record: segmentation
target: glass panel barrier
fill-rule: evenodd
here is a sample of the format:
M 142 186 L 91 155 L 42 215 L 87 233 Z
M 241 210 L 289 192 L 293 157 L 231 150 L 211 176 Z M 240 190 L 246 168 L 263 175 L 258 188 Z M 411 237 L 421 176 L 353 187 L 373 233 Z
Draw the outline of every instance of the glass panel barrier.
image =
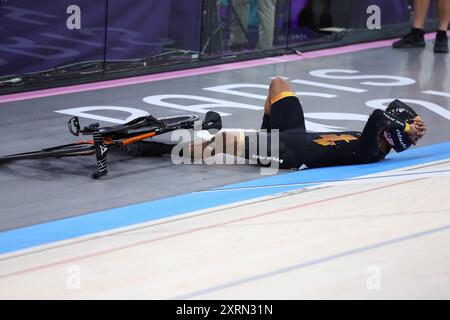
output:
M 386 38 L 402 35 L 411 27 L 411 1 L 407 0 L 166 0 L 57 0 L 0 0 L 0 94 L 16 91 L 34 89 L 33 84 L 40 83 L 51 86 L 157 72 L 243 59 L 288 53 L 294 50 L 307 50 Z M 369 28 L 368 21 L 370 14 L 368 8 L 374 5 L 380 8 L 381 28 Z M 428 19 L 433 23 L 437 22 L 436 2 L 432 2 Z
M 122 1 L 109 1 L 108 11 L 106 60 L 107 72 L 122 71 L 127 69 L 146 68 L 151 68 L 197 60 L 199 56 L 202 9 L 202 0 L 124 0 Z
M 83 72 L 91 74 L 103 72 L 105 41 L 106 1 L 80 0 L 75 1 L 65 0 L 52 1 L 48 0 L 2 0 L 0 6 L 0 85 L 11 79 L 16 84 L 23 82 L 33 82 L 45 79 L 51 80 L 55 78 L 70 78 Z

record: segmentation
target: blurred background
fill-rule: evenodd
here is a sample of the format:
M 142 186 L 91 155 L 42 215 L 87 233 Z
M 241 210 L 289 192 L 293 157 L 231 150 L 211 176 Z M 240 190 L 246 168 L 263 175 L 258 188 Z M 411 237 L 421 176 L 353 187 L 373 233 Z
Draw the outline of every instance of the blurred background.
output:
M 120 1 L 98 0 L 39 0 L 0 0 L 0 94 L 161 72 L 256 58 L 266 57 L 396 37 L 407 33 L 411 24 L 411 2 L 406 0 L 180 0 L 124 0 Z M 369 15 L 367 7 L 375 4 L 381 8 L 381 29 L 369 30 L 366 25 Z M 430 7 L 426 30 L 435 30 L 438 23 L 435 2 Z

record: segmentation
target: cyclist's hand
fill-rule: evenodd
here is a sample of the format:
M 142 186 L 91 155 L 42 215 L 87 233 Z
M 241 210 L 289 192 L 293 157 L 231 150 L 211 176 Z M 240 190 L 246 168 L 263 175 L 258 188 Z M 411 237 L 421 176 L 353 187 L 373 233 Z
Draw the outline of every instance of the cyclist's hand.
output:
M 414 121 L 411 125 L 410 132 L 409 130 L 408 135 L 413 143 L 415 145 L 419 139 L 420 139 L 425 135 L 427 128 L 425 123 L 418 115 L 414 120 Z
M 418 138 L 422 138 L 425 134 L 427 129 L 425 122 L 418 116 L 414 119 L 414 123 L 413 124 L 415 128 L 416 129 L 418 134 Z

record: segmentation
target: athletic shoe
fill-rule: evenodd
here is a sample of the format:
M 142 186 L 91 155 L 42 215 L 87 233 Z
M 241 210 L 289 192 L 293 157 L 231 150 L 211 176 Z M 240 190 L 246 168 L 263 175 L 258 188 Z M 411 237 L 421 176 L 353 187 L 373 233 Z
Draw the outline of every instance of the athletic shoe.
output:
M 437 33 L 434 45 L 434 52 L 437 53 L 448 53 L 449 51 L 448 44 L 448 40 L 447 36 L 446 31 L 441 31 L 440 29 Z
M 393 48 L 406 48 L 421 47 L 425 47 L 424 31 L 420 29 L 414 28 L 411 31 L 411 32 L 392 44 Z

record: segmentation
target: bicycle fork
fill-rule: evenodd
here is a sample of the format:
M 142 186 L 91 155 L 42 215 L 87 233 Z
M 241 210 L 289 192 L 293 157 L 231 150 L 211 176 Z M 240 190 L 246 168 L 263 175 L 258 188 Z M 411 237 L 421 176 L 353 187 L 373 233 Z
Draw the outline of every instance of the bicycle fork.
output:
M 99 133 L 94 133 L 93 135 L 93 139 L 95 148 L 97 164 L 97 172 L 93 173 L 92 178 L 97 179 L 107 174 L 108 173 L 107 166 L 107 158 L 108 146 L 104 143 L 104 139 L 102 135 Z

